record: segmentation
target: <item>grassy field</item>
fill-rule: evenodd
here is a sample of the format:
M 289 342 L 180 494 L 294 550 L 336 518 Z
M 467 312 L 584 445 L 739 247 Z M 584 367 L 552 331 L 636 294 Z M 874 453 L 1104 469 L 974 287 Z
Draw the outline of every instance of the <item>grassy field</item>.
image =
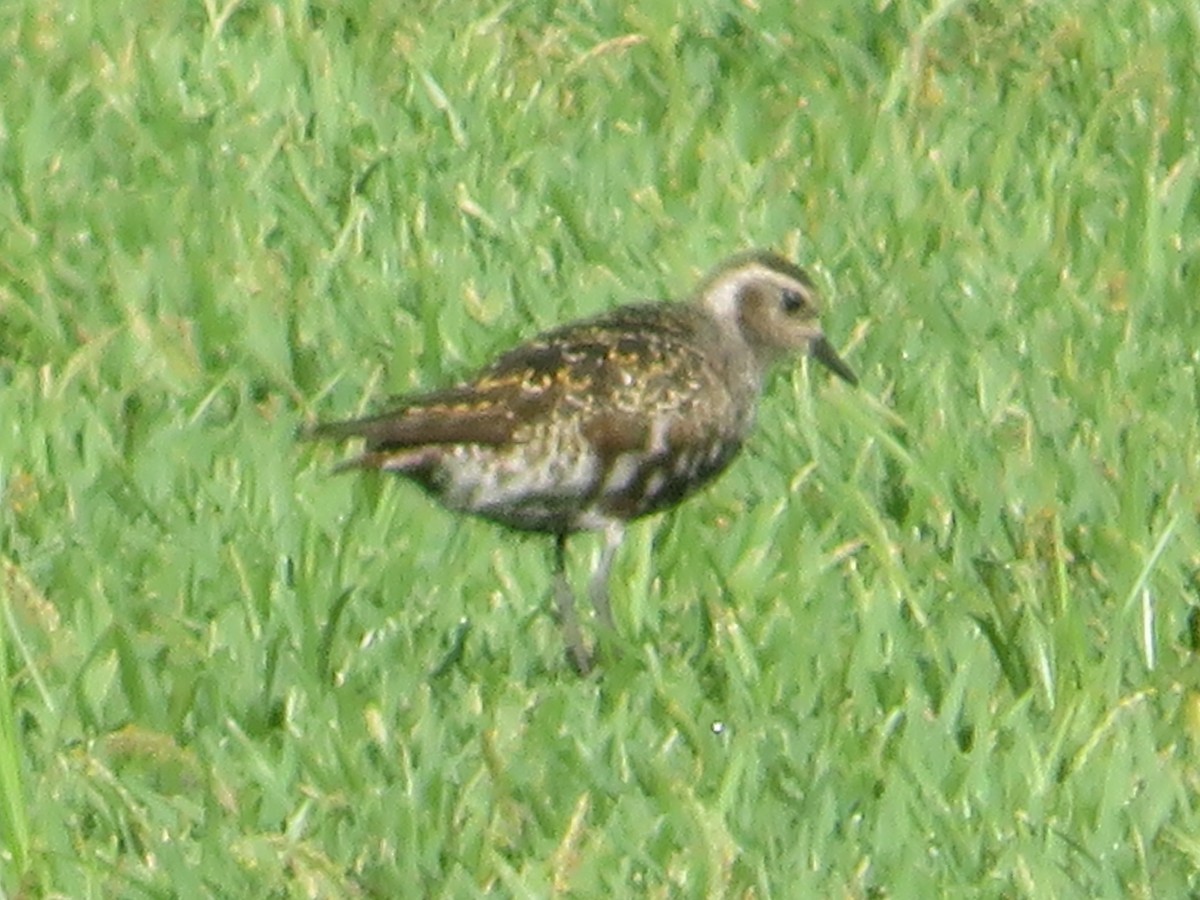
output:
M 251 2 L 149 4 L 13 0 L 0 12 L 0 426 L 0 897 L 935 897 L 1186 897 L 1200 884 L 1200 148 L 1200 1 L 703 3 Z M 338 450 L 295 443 L 302 423 L 369 410 L 395 392 L 443 384 L 523 335 L 637 296 L 678 295 L 718 258 L 751 245 L 777 248 L 810 266 L 828 298 L 827 331 L 864 381 L 856 391 L 803 364 L 773 379 L 748 453 L 707 493 L 632 530 L 613 573 L 622 655 L 591 681 L 570 673 L 550 610 L 550 543 L 450 516 L 405 483 L 330 475 Z M 600 541 L 575 541 L 571 577 L 584 580 Z

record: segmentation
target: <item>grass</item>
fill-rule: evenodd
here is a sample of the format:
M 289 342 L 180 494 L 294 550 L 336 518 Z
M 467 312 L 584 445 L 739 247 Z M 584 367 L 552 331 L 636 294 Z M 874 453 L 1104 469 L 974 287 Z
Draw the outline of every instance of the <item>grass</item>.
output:
M 327 896 L 1187 896 L 1200 890 L 1198 585 L 1200 486 L 1200 189 L 1200 7 L 1193 1 L 1093 5 L 893 2 L 862 9 L 835 2 L 718 4 L 382 3 L 75 4 L 18 0 L 0 17 L 0 405 L 0 897 Z M 368 409 L 390 393 L 445 382 L 524 334 L 633 296 L 677 294 L 716 258 L 749 245 L 773 246 L 811 264 L 829 299 L 826 327 L 864 380 L 856 392 L 803 365 L 774 379 L 750 450 L 715 487 L 674 514 L 636 526 L 617 563 L 615 601 L 624 653 L 593 682 L 569 674 L 549 608 L 548 544 L 449 516 L 402 483 L 328 476 L 335 452 L 294 443 L 299 423 Z M 598 542 L 576 541 L 572 575 L 582 581 Z

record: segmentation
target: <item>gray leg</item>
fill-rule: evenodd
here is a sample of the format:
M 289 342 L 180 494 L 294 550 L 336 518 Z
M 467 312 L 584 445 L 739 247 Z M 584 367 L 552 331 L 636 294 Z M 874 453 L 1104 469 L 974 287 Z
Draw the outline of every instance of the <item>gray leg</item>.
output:
M 610 606 L 608 587 L 611 568 L 615 554 L 623 539 L 624 527 L 622 523 L 614 521 L 605 526 L 605 543 L 597 566 L 591 578 L 589 586 L 589 597 L 602 628 L 610 633 L 615 631 L 615 624 Z
M 568 659 L 579 674 L 586 675 L 592 670 L 593 660 L 584 643 L 575 606 L 573 593 L 567 578 L 565 561 L 566 534 L 556 535 L 555 558 L 555 596 L 556 606 L 567 650 Z

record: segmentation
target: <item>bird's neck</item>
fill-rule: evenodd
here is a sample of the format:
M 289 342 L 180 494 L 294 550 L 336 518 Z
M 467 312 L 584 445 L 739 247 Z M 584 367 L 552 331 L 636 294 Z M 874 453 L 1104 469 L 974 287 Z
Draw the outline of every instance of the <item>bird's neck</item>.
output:
M 744 424 L 747 430 L 752 423 L 753 415 L 772 359 L 763 359 L 745 339 L 736 318 L 736 310 L 715 310 L 710 302 L 696 302 L 697 306 L 704 312 L 705 327 L 711 331 L 705 339 L 712 349 L 712 359 L 722 379 L 738 407 L 748 411 L 749 420 Z

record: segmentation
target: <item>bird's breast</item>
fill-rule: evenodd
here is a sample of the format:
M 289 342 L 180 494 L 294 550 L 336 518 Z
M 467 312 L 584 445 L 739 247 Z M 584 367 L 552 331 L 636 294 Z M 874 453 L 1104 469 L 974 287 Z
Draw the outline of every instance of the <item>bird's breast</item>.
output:
M 678 503 L 722 472 L 741 448 L 741 435 L 717 431 L 698 433 L 695 425 L 678 416 L 663 415 L 647 421 L 610 412 L 604 416 L 558 424 L 554 428 L 528 429 L 509 446 L 462 445 L 445 449 L 425 486 L 450 508 L 473 513 L 522 530 L 558 533 L 602 528 L 613 520 L 628 520 L 651 514 Z

